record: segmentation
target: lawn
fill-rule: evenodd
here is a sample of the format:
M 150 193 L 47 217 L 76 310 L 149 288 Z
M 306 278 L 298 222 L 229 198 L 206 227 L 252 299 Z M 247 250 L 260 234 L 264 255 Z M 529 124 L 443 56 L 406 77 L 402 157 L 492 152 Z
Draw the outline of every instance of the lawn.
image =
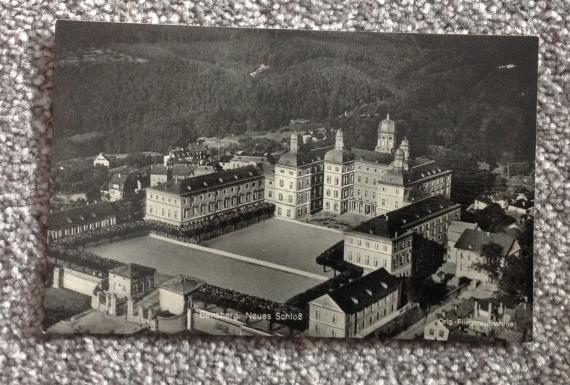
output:
M 317 274 L 323 275 L 323 268 L 315 262 L 316 257 L 331 246 L 343 239 L 343 234 L 329 229 L 274 218 L 222 236 L 203 243 L 204 246 L 274 263 Z
M 91 298 L 85 295 L 77 293 L 73 291 L 65 289 L 48 287 L 45 292 L 44 305 L 45 316 L 43 324 L 44 331 L 45 330 L 54 324 L 62 320 L 65 320 L 86 310 L 90 309 Z
M 129 239 L 88 248 L 86 249 L 99 255 L 125 263 L 136 263 L 155 268 L 159 272 L 170 275 L 185 274 L 205 281 L 211 284 L 239 291 L 244 293 L 278 301 L 284 301 L 298 293 L 320 283 L 317 279 L 290 273 L 229 258 L 216 254 L 190 248 L 147 236 Z M 315 257 L 311 256 L 313 262 Z

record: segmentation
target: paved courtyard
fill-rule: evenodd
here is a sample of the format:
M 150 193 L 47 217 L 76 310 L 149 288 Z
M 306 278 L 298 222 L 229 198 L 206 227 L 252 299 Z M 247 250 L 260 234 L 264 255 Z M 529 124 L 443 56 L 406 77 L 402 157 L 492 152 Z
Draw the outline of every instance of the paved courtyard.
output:
M 343 233 L 325 228 L 301 223 L 273 218 L 248 227 L 213 239 L 201 244 L 204 246 L 245 256 L 317 274 L 324 275 L 322 266 L 315 263 L 316 257 L 325 250 L 343 239 Z
M 204 280 L 211 284 L 239 291 L 244 293 L 282 302 L 298 293 L 318 284 L 323 281 L 317 279 L 286 272 L 218 255 L 215 251 L 209 252 L 192 248 L 147 236 L 110 243 L 88 248 L 88 250 L 96 254 L 125 263 L 137 263 L 155 268 L 162 273 L 172 275 L 183 273 Z M 268 224 L 267 220 L 260 225 Z M 239 253 L 242 249 L 232 252 Z M 252 230 L 255 225 L 247 229 Z M 316 256 L 311 256 L 313 261 Z

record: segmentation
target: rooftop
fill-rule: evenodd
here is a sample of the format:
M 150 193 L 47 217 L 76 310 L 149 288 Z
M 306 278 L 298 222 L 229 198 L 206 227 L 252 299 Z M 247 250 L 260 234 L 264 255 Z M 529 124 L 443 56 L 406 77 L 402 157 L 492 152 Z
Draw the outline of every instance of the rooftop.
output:
M 217 188 L 228 184 L 232 184 L 253 178 L 260 177 L 261 175 L 258 169 L 253 166 L 248 166 L 235 169 L 207 174 L 194 177 L 177 182 L 173 180 L 168 181 L 147 189 L 152 190 L 161 191 L 173 194 L 182 195 L 198 191 Z
M 385 269 L 381 268 L 359 278 L 329 293 L 328 294 L 343 311 L 347 314 L 353 314 L 367 307 L 385 297 L 395 291 L 400 287 L 400 280 L 386 271 Z
M 177 176 L 184 175 L 185 176 L 194 174 L 196 167 L 190 164 L 182 163 L 177 163 L 172 166 L 172 174 L 173 176 Z
M 352 148 L 351 151 L 354 155 L 356 161 L 362 160 L 367 162 L 383 164 L 388 164 L 392 163 L 393 159 L 393 155 L 388 153 L 382 153 L 374 151 L 356 148 Z
M 305 165 L 319 161 L 323 161 L 325 156 L 326 152 L 332 149 L 332 146 L 323 147 L 309 150 L 310 151 L 291 153 L 293 152 L 288 152 L 282 155 L 279 159 L 278 163 L 281 165 L 296 167 Z
M 460 205 L 455 203 L 448 199 L 441 196 L 435 196 L 413 203 L 397 210 L 392 211 L 387 214 L 373 218 L 349 230 L 349 231 L 391 238 L 397 237 L 416 224 L 434 216 L 460 208 Z
M 133 279 L 143 278 L 152 275 L 156 272 L 156 269 L 141 265 L 131 263 L 129 264 L 120 266 L 110 270 L 109 272 L 126 278 Z
M 151 165 L 151 174 L 156 175 L 167 175 L 168 169 L 166 166 L 159 164 L 155 165 Z
M 456 243 L 455 248 L 460 249 L 474 251 L 480 253 L 485 245 L 496 244 L 501 246 L 504 255 L 508 254 L 512 247 L 516 239 L 511 235 L 504 233 L 493 233 L 477 230 L 466 229 Z
M 202 286 L 206 282 L 187 276 L 183 275 L 179 275 L 163 283 L 160 287 L 161 288 L 180 294 L 185 295 L 190 293 Z
M 52 212 L 48 214 L 47 224 L 49 229 L 65 228 L 83 224 L 96 222 L 108 217 L 116 215 L 116 214 L 112 206 L 107 202 L 100 202 L 91 205 L 83 206 L 61 211 Z

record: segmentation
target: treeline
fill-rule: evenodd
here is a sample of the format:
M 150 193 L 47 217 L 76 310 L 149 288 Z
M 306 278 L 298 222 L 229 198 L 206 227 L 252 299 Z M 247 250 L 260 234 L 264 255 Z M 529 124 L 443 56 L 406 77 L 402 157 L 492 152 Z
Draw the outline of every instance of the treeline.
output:
M 219 30 L 215 32 L 201 30 L 149 29 L 114 37 L 109 28 L 99 30 L 95 28 L 89 33 L 101 36 L 99 45 L 106 51 L 90 51 L 90 61 L 80 59 L 85 54 L 79 44 L 82 34 L 63 43 L 59 49 L 66 53 L 58 66 L 58 94 L 55 99 L 56 157 L 64 158 L 98 152 L 164 151 L 170 146 L 198 137 L 258 130 L 267 131 L 281 127 L 293 119 L 301 118 L 321 121 L 330 126 L 347 128 L 354 145 L 366 147 L 375 136 L 375 129 L 381 117 L 390 112 L 404 132 L 413 138 L 420 153 L 423 143 L 437 143 L 485 152 L 491 147 L 523 152 L 534 146 L 534 80 L 536 76 L 528 44 L 512 44 L 505 40 L 447 39 L 444 45 L 415 36 L 386 36 L 382 38 L 369 34 L 310 34 L 299 32 L 282 33 L 273 31 Z M 129 61 L 104 60 L 109 50 L 130 57 Z M 249 74 L 264 63 L 270 67 L 253 78 Z M 517 65 L 508 71 L 497 70 L 501 64 Z M 491 134 L 497 146 L 485 146 Z

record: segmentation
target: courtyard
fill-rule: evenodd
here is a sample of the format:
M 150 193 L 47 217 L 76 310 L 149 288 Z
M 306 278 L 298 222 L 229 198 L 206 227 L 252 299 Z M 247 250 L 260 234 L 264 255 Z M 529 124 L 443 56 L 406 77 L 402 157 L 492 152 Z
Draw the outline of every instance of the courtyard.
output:
M 317 256 L 330 247 L 343 239 L 343 232 L 300 222 L 272 218 L 240 230 L 213 239 L 200 244 L 213 249 L 221 250 L 285 266 L 316 274 L 331 276 L 330 273 L 323 273 L 323 268 L 315 262 Z

